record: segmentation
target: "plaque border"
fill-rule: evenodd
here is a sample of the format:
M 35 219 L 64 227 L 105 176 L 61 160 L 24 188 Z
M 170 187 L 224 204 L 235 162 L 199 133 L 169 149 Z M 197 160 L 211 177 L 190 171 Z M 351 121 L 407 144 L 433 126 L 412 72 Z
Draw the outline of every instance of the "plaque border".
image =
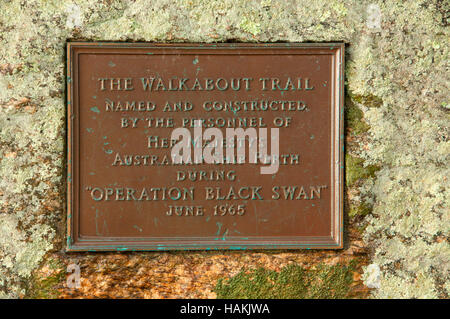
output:
M 101 251 L 154 251 L 177 250 L 231 250 L 264 249 L 343 249 L 344 233 L 343 217 L 344 203 L 344 70 L 345 42 L 319 43 L 215 43 L 208 44 L 200 43 L 181 43 L 105 42 L 67 42 L 66 48 L 67 126 L 67 228 L 66 252 Z M 185 239 L 173 237 L 158 241 L 141 240 L 133 239 L 126 240 L 122 238 L 84 239 L 78 238 L 78 229 L 77 225 L 78 217 L 79 178 L 74 164 L 79 162 L 79 155 L 76 149 L 78 145 L 79 135 L 76 126 L 78 121 L 76 114 L 78 87 L 74 81 L 77 77 L 78 57 L 80 49 L 114 49 L 118 51 L 124 48 L 158 50 L 171 49 L 193 50 L 236 49 L 325 49 L 333 56 L 332 70 L 334 81 L 332 88 L 332 110 L 331 119 L 332 139 L 331 152 L 332 156 L 331 173 L 333 182 L 331 191 L 334 196 L 331 200 L 333 214 L 331 236 L 327 237 L 298 236 L 294 237 L 282 236 L 283 242 L 272 242 L 277 237 L 270 237 L 271 240 L 253 240 L 247 237 L 239 240 L 227 240 L 219 242 L 213 238 L 202 237 Z

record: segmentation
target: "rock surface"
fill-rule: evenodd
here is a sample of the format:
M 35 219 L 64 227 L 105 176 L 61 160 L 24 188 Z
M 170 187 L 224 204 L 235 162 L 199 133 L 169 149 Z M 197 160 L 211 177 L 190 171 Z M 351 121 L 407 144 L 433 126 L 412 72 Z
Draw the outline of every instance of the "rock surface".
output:
M 308 269 L 322 263 L 344 265 L 354 259 L 357 263 L 350 296 L 364 298 L 369 294 L 362 281 L 373 288 L 370 295 L 376 298 L 449 298 L 450 247 L 448 235 L 450 230 L 449 187 L 450 166 L 449 113 L 449 57 L 448 2 L 439 0 L 383 1 L 337 0 L 299 1 L 243 0 L 162 0 L 158 1 L 92 0 L 68 1 L 48 0 L 0 1 L 0 298 L 30 297 L 65 298 L 82 297 L 215 298 L 214 287 L 218 279 L 235 275 L 244 267 L 254 268 L 261 266 L 277 271 L 289 263 L 297 263 Z M 65 45 L 67 40 L 181 42 L 310 42 L 343 41 L 347 44 L 346 71 L 347 163 L 346 248 L 338 252 L 323 251 L 255 252 L 209 252 L 64 254 L 65 214 Z M 82 286 L 78 289 L 69 289 L 65 283 L 65 267 L 73 262 L 81 265 Z M 360 268 L 370 264 L 380 268 L 375 281 L 373 267 Z

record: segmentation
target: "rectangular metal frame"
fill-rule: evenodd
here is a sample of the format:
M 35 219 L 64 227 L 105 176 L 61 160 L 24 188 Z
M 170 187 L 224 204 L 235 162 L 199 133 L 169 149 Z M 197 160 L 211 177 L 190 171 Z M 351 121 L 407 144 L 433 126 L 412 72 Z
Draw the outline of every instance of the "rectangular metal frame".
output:
M 67 244 L 66 248 L 67 252 L 84 251 L 106 251 L 191 250 L 229 249 L 233 250 L 250 249 L 339 249 L 343 247 L 343 183 L 344 153 L 344 109 L 343 105 L 344 83 L 344 43 L 286 43 L 264 44 L 233 43 L 229 44 L 169 44 L 135 43 L 93 42 L 67 42 L 67 191 Z M 333 55 L 333 101 L 332 128 L 333 144 L 331 148 L 333 160 L 331 164 L 334 177 L 332 186 L 334 197 L 332 201 L 333 213 L 333 227 L 329 238 L 313 237 L 303 238 L 293 238 L 280 243 L 275 243 L 268 240 L 247 240 L 218 242 L 213 240 L 189 240 L 168 242 L 121 240 L 104 240 L 100 241 L 92 240 L 85 241 L 78 238 L 78 208 L 79 178 L 77 169 L 79 132 L 77 128 L 77 117 L 78 99 L 77 82 L 78 55 L 81 50 L 89 49 L 93 51 L 98 50 L 102 52 L 108 51 L 112 54 L 119 54 L 124 48 L 150 50 L 178 49 L 187 51 L 194 50 L 198 51 L 205 50 L 212 51 L 216 49 L 227 50 L 245 49 L 252 50 L 275 49 L 327 49 L 328 53 Z

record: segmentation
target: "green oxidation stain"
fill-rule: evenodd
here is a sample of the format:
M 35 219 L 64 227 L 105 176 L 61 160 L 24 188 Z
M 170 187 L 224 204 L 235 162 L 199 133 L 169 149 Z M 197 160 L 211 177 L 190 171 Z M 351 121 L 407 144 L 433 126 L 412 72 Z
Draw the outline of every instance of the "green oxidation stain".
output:
M 222 241 L 223 239 L 225 242 L 226 238 L 227 234 L 228 236 L 228 228 L 224 233 L 222 237 Z
M 95 95 L 93 95 L 92 98 L 95 99 L 98 97 Z
M 113 152 L 113 150 L 109 149 L 104 149 L 106 148 L 102 147 L 103 151 L 107 154 L 112 154 Z M 104 144 L 103 142 L 104 146 L 109 144 L 109 142 L 104 142 Z M 107 136 L 103 136 L 103 139 L 106 140 L 107 138 Z
M 89 175 L 95 175 L 95 172 L 90 172 Z
M 216 224 L 218 227 L 218 229 L 216 235 L 219 235 L 223 224 L 219 222 L 216 222 Z
M 115 67 L 117 65 L 111 61 L 107 64 L 111 67 Z
M 149 55 L 153 55 L 155 53 L 151 52 L 148 52 L 145 54 Z
M 199 63 L 199 61 L 198 57 L 195 57 L 192 63 L 195 65 Z
M 133 225 L 133 228 L 137 229 L 140 233 L 141 232 L 143 231 L 142 228 L 138 227 L 137 225 Z
M 86 128 L 87 132 L 92 133 L 94 130 L 91 128 Z
M 119 247 L 115 249 L 118 251 L 125 251 L 129 249 L 126 247 Z
M 313 135 L 311 135 L 310 138 L 312 140 L 316 137 Z
M 100 110 L 95 106 L 90 109 L 90 110 L 96 113 L 100 113 Z
M 99 211 L 97 208 L 95 211 L 95 230 L 97 235 L 101 235 L 100 234 L 98 227 L 98 223 Z

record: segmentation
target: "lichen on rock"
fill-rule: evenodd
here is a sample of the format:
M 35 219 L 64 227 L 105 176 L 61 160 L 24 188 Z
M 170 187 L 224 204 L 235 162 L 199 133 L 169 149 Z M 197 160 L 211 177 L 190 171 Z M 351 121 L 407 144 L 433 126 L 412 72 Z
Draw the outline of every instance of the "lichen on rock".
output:
M 372 248 L 372 264 L 378 265 L 380 272 L 379 288 L 373 288 L 373 297 L 421 298 L 448 298 L 449 294 L 449 180 L 449 159 L 448 66 L 449 57 L 448 2 L 436 0 L 388 1 L 331 0 L 250 1 L 238 0 L 163 0 L 159 1 L 91 0 L 69 1 L 46 0 L 0 1 L 0 297 L 24 297 L 30 280 L 49 257 L 48 253 L 60 250 L 64 247 L 65 178 L 65 45 L 68 40 L 176 42 L 308 42 L 346 41 L 346 83 L 347 95 L 354 107 L 349 114 L 351 131 L 347 134 L 349 159 L 359 168 L 350 180 L 355 182 L 349 189 L 354 207 L 371 207 L 362 211 L 366 214 L 364 236 L 366 244 Z M 368 172 L 363 169 L 374 167 L 376 171 Z M 192 258 L 187 252 L 182 258 Z M 75 258 L 63 255 L 65 259 Z

